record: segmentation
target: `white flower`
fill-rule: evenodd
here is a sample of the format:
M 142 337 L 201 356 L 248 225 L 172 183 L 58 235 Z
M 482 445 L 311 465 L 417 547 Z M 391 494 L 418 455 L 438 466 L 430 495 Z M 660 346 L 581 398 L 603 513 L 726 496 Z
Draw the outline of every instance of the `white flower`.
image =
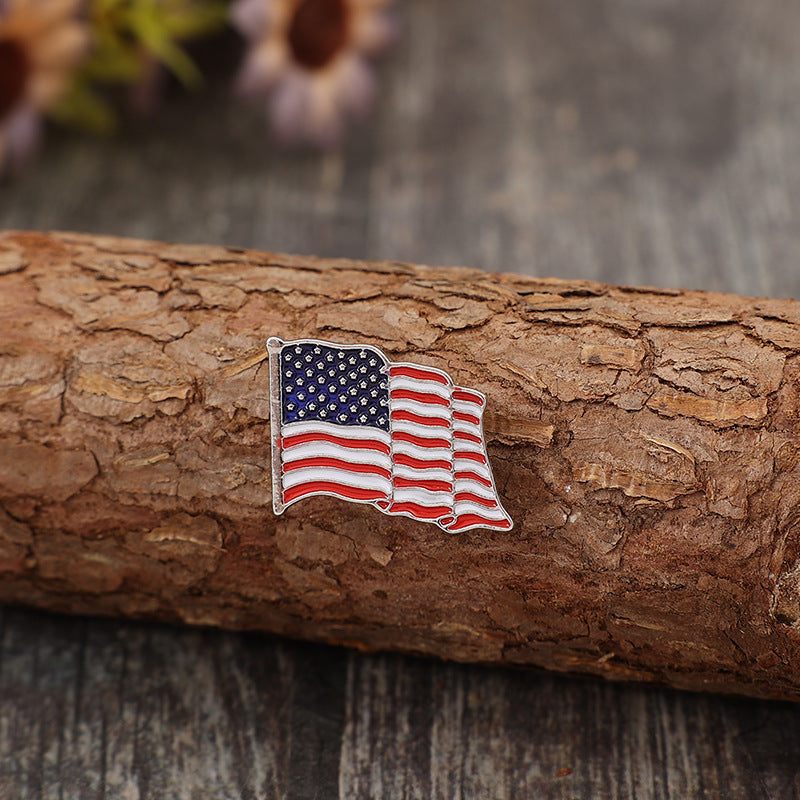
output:
M 238 80 L 238 88 L 245 95 L 268 98 L 268 108 L 276 134 L 284 141 L 303 140 L 330 147 L 342 138 L 346 116 L 363 117 L 370 107 L 375 91 L 374 79 L 367 60 L 383 50 L 395 36 L 396 28 L 390 13 L 391 0 L 235 0 L 231 14 L 233 23 L 250 43 Z

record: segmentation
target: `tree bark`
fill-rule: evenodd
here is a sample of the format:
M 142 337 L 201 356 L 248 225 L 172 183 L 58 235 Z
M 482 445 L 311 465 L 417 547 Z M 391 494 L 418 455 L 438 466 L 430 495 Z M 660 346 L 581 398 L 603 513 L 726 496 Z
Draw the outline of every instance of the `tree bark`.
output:
M 265 631 L 370 649 L 390 649 L 468 661 L 521 665 L 767 697 L 800 698 L 800 302 L 483 274 L 476 271 L 267 254 L 219 247 L 181 246 L 72 234 L 0 233 L 0 599 L 70 613 L 105 614 Z M 268 362 L 264 341 L 272 336 L 377 344 L 389 357 L 442 368 L 487 396 L 486 437 L 498 491 L 516 526 L 509 532 L 474 530 L 450 536 L 434 526 L 327 497 L 305 499 L 276 518 L 271 505 Z

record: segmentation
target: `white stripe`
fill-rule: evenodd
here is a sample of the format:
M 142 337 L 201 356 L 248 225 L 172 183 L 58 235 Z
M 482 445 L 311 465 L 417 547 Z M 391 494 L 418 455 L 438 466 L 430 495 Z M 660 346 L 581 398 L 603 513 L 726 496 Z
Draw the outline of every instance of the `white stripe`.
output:
M 440 480 L 453 483 L 453 473 L 449 470 L 438 468 L 417 468 L 399 464 L 394 464 L 394 475 L 412 480 Z M 470 481 L 471 486 L 475 481 Z
M 452 403 L 453 410 L 469 414 L 473 416 L 477 416 L 480 420 L 483 411 L 483 407 L 471 402 L 454 399 Z
M 426 418 L 433 418 L 445 420 L 449 425 L 450 417 L 450 413 L 447 407 L 419 402 L 414 400 L 392 398 L 390 402 L 391 411 L 400 410 L 409 411 Z
M 455 447 L 458 448 L 456 452 L 471 452 L 486 455 L 483 445 L 472 441 L 461 439 L 455 439 Z
M 441 460 L 452 463 L 452 450 L 443 448 L 423 447 L 412 443 L 401 441 L 395 441 L 392 446 L 395 453 L 401 453 L 417 459 L 430 461 Z
M 488 500 L 496 500 L 499 504 L 499 499 L 493 490 L 476 481 L 468 479 L 455 479 L 455 493 L 462 492 L 469 492 L 477 495 L 483 497 Z
M 281 436 L 286 437 L 308 433 L 323 433 L 344 438 L 361 439 L 372 439 L 383 442 L 387 445 L 391 443 L 391 437 L 389 432 L 374 427 L 364 426 L 342 425 L 318 421 L 305 421 L 301 422 L 294 422 L 283 425 L 281 429 Z
M 350 463 L 360 463 L 376 465 L 391 470 L 392 461 L 390 455 L 379 451 L 360 448 L 350 448 L 340 445 L 324 442 L 309 442 L 305 444 L 292 446 L 283 451 L 282 462 L 286 464 L 301 460 L 306 458 L 321 457 L 335 458 Z
M 453 497 L 451 493 L 444 491 L 435 491 L 429 490 L 419 487 L 394 487 L 393 502 L 397 503 L 406 502 L 413 502 L 428 507 L 440 506 L 453 507 Z
M 464 515 L 473 513 L 491 520 L 506 520 L 508 517 L 500 505 L 492 508 L 487 508 L 479 504 L 470 501 L 460 500 L 455 502 L 454 507 L 454 513 L 457 518 Z
M 485 478 L 489 479 L 491 478 L 490 471 L 487 464 L 482 464 L 471 459 L 461 458 L 456 454 L 454 458 L 454 468 L 458 471 L 462 471 L 461 470 L 474 472 Z
M 388 496 L 391 492 L 391 480 L 380 476 L 349 472 L 344 470 L 327 467 L 309 467 L 283 473 L 283 480 L 284 490 L 302 484 L 320 481 L 332 482 L 356 488 L 371 489 L 383 492 Z
M 454 459 L 454 467 L 456 471 L 468 471 L 473 472 L 486 479 L 491 480 L 492 477 L 487 465 L 468 459 L 458 458 L 457 455 Z
M 426 426 L 415 422 L 404 420 L 392 420 L 392 427 L 394 432 L 399 432 L 408 433 L 421 438 L 428 439 L 439 439 L 451 441 L 451 432 L 449 428 L 434 426 Z
M 447 400 L 450 401 L 452 393 L 450 388 L 446 386 L 434 381 L 411 378 L 403 376 L 394 376 L 390 378 L 389 384 L 390 392 L 396 390 L 407 390 L 434 394 Z

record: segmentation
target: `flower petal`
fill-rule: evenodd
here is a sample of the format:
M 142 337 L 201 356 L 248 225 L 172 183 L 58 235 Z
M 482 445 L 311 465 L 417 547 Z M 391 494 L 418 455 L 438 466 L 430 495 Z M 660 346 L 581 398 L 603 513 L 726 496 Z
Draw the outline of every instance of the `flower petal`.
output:
M 44 0 L 34 3 L 29 0 L 9 0 L 8 14 L 4 18 L 4 32 L 18 36 L 31 41 L 49 29 L 64 22 L 77 15 L 79 0 Z
M 372 106 L 376 92 L 376 85 L 373 73 L 362 58 L 355 55 L 342 60 L 337 78 L 337 88 L 338 102 L 341 108 L 354 116 L 362 118 L 367 115 Z
M 288 60 L 287 50 L 278 40 L 270 39 L 263 44 L 248 51 L 236 80 L 236 92 L 245 95 L 257 95 L 265 92 L 272 86 L 286 68 Z
M 67 87 L 70 76 L 67 71 L 52 70 L 40 70 L 33 73 L 29 80 L 27 92 L 27 99 L 33 106 L 40 110 L 48 109 L 62 94 Z
M 269 0 L 235 0 L 230 9 L 229 18 L 233 27 L 241 33 L 247 39 L 257 39 L 264 35 L 270 24 L 272 16 Z
M 34 69 L 54 70 L 63 71 L 72 69 L 81 58 L 87 53 L 90 42 L 89 34 L 85 27 L 76 22 L 70 22 L 38 38 L 31 49 L 31 56 L 33 61 Z
M 355 14 L 352 25 L 351 35 L 353 46 L 360 51 L 370 56 L 377 56 L 395 42 L 399 34 L 399 26 L 396 19 L 392 15 L 376 11 L 365 11 Z
M 339 94 L 340 86 L 334 81 L 326 81 L 316 80 L 311 85 L 311 98 L 304 127 L 303 138 L 325 148 L 331 148 L 340 143 L 344 132 L 344 114 L 340 102 Z
M 0 165 L 4 165 L 13 173 L 18 172 L 31 160 L 40 146 L 42 130 L 40 114 L 31 105 L 25 105 L 13 113 L 7 120 L 0 133 Z
M 271 99 L 270 108 L 270 114 L 273 128 L 277 137 L 286 144 L 305 137 L 307 121 L 311 99 L 311 87 L 309 78 L 298 70 L 291 70 L 284 77 L 277 86 Z

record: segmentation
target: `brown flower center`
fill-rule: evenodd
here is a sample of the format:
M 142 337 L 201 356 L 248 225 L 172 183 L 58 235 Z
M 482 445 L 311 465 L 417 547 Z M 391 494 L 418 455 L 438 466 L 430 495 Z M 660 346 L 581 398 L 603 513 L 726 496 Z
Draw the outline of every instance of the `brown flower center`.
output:
M 348 31 L 348 9 L 347 0 L 300 0 L 289 26 L 288 41 L 294 57 L 299 64 L 309 69 L 319 69 L 327 65 L 346 43 Z
M 30 70 L 30 59 L 23 45 L 14 39 L 0 39 L 0 120 L 4 119 L 23 97 Z

